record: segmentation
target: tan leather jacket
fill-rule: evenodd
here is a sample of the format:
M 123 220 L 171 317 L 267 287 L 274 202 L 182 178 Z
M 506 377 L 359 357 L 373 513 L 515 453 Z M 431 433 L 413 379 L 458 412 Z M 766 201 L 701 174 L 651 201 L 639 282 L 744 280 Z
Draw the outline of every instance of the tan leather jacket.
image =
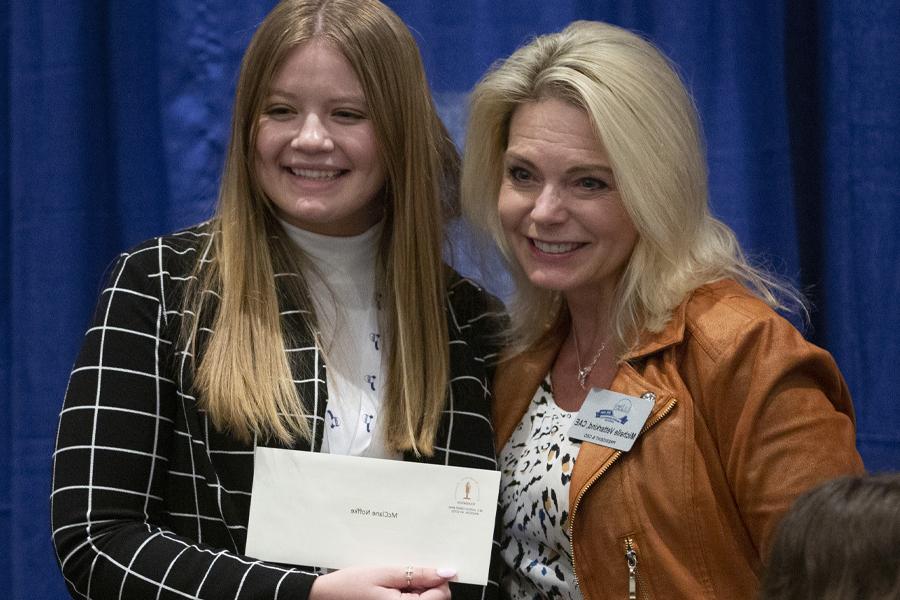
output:
M 854 417 L 848 389 L 830 354 L 804 340 L 799 332 L 736 282 L 725 280 L 699 288 L 676 311 L 663 332 L 646 336 L 617 371 L 610 389 L 629 395 L 655 394 L 655 406 L 631 452 L 623 453 L 588 443 L 582 444 L 571 479 L 570 506 L 575 574 L 586 600 L 628 599 L 630 573 L 627 552 L 633 551 L 638 599 L 756 598 L 761 566 L 776 523 L 798 494 L 827 479 L 864 470 L 855 446 Z M 496 379 L 494 415 L 499 450 L 503 448 L 554 360 L 562 340 L 555 339 L 500 366 Z

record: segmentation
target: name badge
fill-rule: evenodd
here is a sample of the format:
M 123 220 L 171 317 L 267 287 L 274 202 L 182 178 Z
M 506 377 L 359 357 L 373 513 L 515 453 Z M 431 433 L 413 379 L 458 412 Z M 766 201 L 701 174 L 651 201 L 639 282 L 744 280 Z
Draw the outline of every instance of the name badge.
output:
M 593 388 L 589 393 L 567 434 L 570 439 L 589 442 L 626 452 L 631 449 L 653 407 L 653 402 L 650 398 L 634 397 L 599 388 Z

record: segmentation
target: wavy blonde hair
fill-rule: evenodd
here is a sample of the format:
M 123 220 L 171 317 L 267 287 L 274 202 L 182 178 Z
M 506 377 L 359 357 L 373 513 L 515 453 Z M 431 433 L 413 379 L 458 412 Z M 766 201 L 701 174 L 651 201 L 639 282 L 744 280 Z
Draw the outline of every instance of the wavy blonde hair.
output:
M 620 356 L 634 346 L 643 330 L 660 331 L 670 319 L 672 312 L 696 287 L 728 276 L 742 282 L 772 307 L 804 306 L 801 296 L 790 286 L 748 263 L 731 229 L 711 215 L 708 206 L 707 172 L 696 107 L 672 65 L 652 43 L 629 31 L 606 23 L 577 21 L 557 33 L 538 37 L 496 65 L 479 81 L 471 96 L 461 186 L 463 212 L 471 222 L 485 229 L 499 247 L 512 274 L 517 293 L 511 309 L 511 354 L 525 349 L 552 332 L 561 333 L 568 315 L 561 293 L 533 286 L 515 261 L 500 223 L 497 205 L 511 118 L 518 106 L 550 98 L 563 100 L 586 111 L 609 158 L 622 202 L 640 236 L 617 287 L 611 322 Z
M 216 212 L 211 222 L 212 240 L 203 259 L 198 262 L 184 301 L 187 316 L 181 332 L 197 360 L 194 390 L 215 426 L 246 442 L 257 436 L 288 442 L 310 437 L 308 415 L 292 379 L 291 367 L 283 349 L 288 341 L 279 313 L 280 295 L 315 318 L 307 286 L 301 276 L 275 278 L 276 273 L 300 274 L 304 256 L 285 237 L 255 172 L 255 146 L 259 120 L 272 78 L 290 51 L 314 38 L 330 41 L 349 60 L 363 88 L 386 173 L 384 230 L 379 250 L 377 284 L 386 320 L 388 362 L 384 414 L 386 444 L 396 450 L 430 454 L 444 404 L 449 376 L 448 332 L 444 311 L 445 284 L 442 257 L 443 208 L 456 201 L 445 190 L 454 191 L 460 158 L 434 107 L 417 46 L 407 27 L 389 8 L 376 0 L 283 0 L 269 14 L 256 31 L 243 58 L 236 92 L 231 132 Z M 198 344 L 198 334 L 207 326 L 212 331 Z M 307 319 L 308 334 L 313 338 L 316 325 Z

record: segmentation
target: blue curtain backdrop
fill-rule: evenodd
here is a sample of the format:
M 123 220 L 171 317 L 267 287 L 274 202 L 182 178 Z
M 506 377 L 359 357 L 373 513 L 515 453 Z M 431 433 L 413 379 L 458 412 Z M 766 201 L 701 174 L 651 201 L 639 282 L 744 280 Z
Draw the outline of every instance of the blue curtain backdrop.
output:
M 273 0 L 171 0 L 164 2 L 17 0 L 0 4 L 0 185 L 6 201 L 0 207 L 0 487 L 0 590 L 10 599 L 65 598 L 51 549 L 48 518 L 50 463 L 58 414 L 68 375 L 107 266 L 119 251 L 145 238 L 207 218 L 213 205 L 240 54 Z M 680 66 L 700 110 L 708 143 L 712 199 L 715 212 L 734 228 L 747 249 L 808 290 L 816 306 L 810 338 L 836 355 L 856 401 L 860 449 L 870 470 L 900 469 L 900 378 L 898 232 L 900 228 L 900 150 L 900 5 L 892 0 L 745 1 L 669 0 L 447 1 L 395 0 L 387 2 L 414 28 L 442 115 L 461 141 L 467 92 L 487 66 L 535 34 L 557 30 L 573 19 L 601 19 L 642 31 L 662 47 Z

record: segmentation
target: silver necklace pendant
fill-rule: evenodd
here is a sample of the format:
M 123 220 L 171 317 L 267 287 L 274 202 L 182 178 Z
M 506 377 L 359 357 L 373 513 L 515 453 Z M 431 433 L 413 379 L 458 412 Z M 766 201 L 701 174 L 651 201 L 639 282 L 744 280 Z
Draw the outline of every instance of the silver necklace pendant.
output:
M 586 367 L 578 370 L 577 379 L 582 389 L 586 389 L 586 380 L 589 374 L 591 369 Z
M 577 380 L 582 389 L 586 389 L 586 381 L 592 370 L 598 361 L 602 353 L 607 348 L 607 341 L 603 342 L 587 366 L 582 367 L 578 345 L 577 331 L 573 328 L 572 330 L 573 340 L 575 344 L 575 352 L 578 369 L 577 376 Z

